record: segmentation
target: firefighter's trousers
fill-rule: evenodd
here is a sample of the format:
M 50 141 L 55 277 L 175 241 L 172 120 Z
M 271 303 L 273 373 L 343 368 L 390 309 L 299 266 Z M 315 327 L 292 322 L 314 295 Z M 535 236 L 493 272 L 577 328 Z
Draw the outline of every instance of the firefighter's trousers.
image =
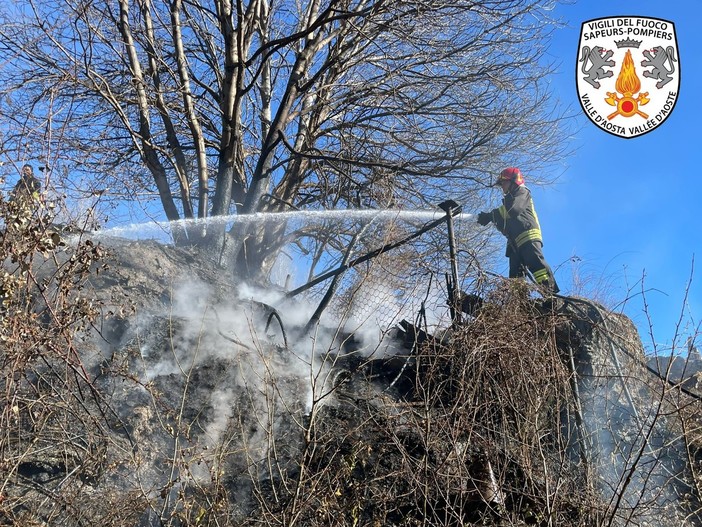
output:
M 509 251 L 509 278 L 526 277 L 528 268 L 538 285 L 542 286 L 552 293 L 558 293 L 559 289 L 554 275 L 543 254 L 542 246 L 542 242 L 538 241 L 528 241 L 519 247 Z

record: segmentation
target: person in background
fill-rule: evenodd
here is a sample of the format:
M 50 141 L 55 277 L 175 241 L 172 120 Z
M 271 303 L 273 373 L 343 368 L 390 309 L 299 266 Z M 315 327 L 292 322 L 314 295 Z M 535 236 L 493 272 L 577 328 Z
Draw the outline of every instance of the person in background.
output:
M 492 223 L 507 239 L 506 255 L 509 259 L 509 278 L 525 277 L 529 271 L 536 282 L 546 294 L 555 294 L 560 291 L 551 268 L 545 260 L 542 249 L 543 243 L 541 230 L 531 195 L 520 170 L 516 166 L 503 169 L 495 184 L 501 186 L 503 193 L 502 205 L 489 212 L 479 212 L 477 220 L 482 227 Z
M 34 174 L 32 165 L 26 164 L 21 169 L 20 178 L 11 193 L 11 200 L 15 201 L 23 199 L 28 199 L 39 200 L 40 196 L 41 184 Z

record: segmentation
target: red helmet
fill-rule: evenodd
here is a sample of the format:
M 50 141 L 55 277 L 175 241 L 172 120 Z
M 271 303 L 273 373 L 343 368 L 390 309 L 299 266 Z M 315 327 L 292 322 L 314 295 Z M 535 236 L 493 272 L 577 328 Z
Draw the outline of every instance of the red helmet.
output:
M 496 185 L 500 185 L 502 181 L 510 181 L 514 183 L 519 186 L 524 185 L 524 178 L 521 173 L 519 169 L 515 167 L 510 167 L 502 170 L 497 180 Z

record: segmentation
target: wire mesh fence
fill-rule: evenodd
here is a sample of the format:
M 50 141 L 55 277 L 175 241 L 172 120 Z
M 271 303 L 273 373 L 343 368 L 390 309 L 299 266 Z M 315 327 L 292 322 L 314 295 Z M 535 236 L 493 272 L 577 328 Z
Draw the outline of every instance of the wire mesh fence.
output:
M 316 277 L 328 275 L 326 279 L 306 289 L 305 283 L 291 293 L 312 303 L 319 303 L 326 295 L 330 296 L 325 312 L 326 316 L 353 324 L 374 326 L 382 331 L 404 319 L 413 320 L 422 315 L 427 325 L 434 326 L 450 322 L 449 296 L 452 285 L 449 240 L 447 230 L 447 215 L 442 213 L 395 213 L 365 218 L 338 215 L 332 218 L 319 218 L 321 231 L 338 233 L 339 242 L 346 236 L 346 253 L 326 262 L 326 268 L 316 272 L 317 267 L 309 267 L 311 260 L 296 256 L 298 269 L 308 266 L 307 284 L 313 283 Z M 455 229 L 455 242 L 458 249 L 459 289 L 474 288 L 481 278 L 480 270 L 470 248 L 487 242 L 474 226 L 470 215 L 458 214 L 452 217 Z M 290 225 L 291 232 L 295 232 L 296 226 Z

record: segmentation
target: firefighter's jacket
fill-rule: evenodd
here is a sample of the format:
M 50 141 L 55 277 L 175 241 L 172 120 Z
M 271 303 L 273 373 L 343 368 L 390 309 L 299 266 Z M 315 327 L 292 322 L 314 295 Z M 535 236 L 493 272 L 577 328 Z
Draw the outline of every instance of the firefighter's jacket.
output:
M 506 236 L 508 240 L 506 255 L 510 256 L 514 251 L 529 241 L 537 241 L 542 242 L 541 230 L 529 189 L 525 185 L 516 186 L 504 195 L 502 205 L 491 211 L 492 221 L 500 232 Z

